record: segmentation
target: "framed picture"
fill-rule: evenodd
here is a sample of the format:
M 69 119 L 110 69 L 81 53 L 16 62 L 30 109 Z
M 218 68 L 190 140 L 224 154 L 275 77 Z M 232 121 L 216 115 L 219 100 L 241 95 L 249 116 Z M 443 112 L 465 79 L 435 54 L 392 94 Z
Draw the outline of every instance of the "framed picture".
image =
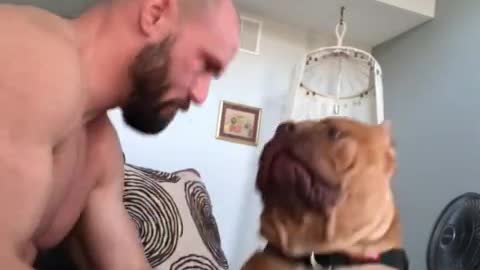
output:
M 217 133 L 216 137 L 223 140 L 250 145 L 256 146 L 258 142 L 258 138 L 262 109 L 241 104 L 225 101 L 221 101 L 220 105 L 217 128 Z

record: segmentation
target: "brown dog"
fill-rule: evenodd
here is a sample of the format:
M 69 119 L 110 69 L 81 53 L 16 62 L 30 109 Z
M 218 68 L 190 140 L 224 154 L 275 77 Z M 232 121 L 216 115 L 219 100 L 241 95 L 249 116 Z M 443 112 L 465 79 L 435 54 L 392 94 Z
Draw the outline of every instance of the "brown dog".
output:
M 401 234 L 398 211 L 395 206 L 390 183 L 396 167 L 395 150 L 393 146 L 389 121 L 379 125 L 371 125 L 345 118 L 330 117 L 319 121 L 285 122 L 279 126 L 275 135 L 265 146 L 260 159 L 257 180 L 257 188 L 261 194 L 264 206 L 261 218 L 260 233 L 269 243 L 266 249 L 255 253 L 243 266 L 243 270 L 359 269 L 408 269 L 408 262 L 405 253 L 402 249 Z

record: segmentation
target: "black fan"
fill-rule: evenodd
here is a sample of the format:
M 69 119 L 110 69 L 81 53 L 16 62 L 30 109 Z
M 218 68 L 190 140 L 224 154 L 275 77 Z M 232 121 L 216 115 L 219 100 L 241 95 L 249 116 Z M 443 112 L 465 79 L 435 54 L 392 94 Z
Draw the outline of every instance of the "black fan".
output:
M 480 194 L 476 193 L 466 193 L 455 198 L 444 208 L 435 225 L 431 234 L 427 254 L 427 265 L 429 270 L 480 270 Z

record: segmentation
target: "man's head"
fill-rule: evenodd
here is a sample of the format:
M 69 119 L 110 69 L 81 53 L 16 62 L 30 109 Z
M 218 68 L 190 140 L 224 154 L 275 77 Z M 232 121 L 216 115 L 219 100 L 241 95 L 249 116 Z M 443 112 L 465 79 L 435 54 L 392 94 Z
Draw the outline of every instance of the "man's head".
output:
M 172 121 L 178 110 L 187 110 L 191 102 L 199 104 L 205 101 L 210 83 L 213 78 L 220 76 L 235 54 L 238 48 L 239 39 L 238 18 L 231 0 L 116 0 L 120 1 L 134 1 L 124 4 L 129 6 L 129 10 L 135 10 L 131 17 L 136 25 L 134 31 L 144 43 L 141 49 L 133 60 L 129 68 L 129 73 L 131 85 L 131 94 L 122 107 L 123 117 L 127 124 L 139 131 L 150 134 L 155 134 L 162 131 Z

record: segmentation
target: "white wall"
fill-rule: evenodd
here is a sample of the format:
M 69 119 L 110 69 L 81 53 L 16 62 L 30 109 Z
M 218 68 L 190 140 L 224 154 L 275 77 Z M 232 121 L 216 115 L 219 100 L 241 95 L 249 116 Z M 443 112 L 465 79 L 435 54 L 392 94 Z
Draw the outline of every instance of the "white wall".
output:
M 193 107 L 189 113 L 179 115 L 164 133 L 155 137 L 146 137 L 133 132 L 123 124 L 119 110 L 112 111 L 110 115 L 117 129 L 128 162 L 157 169 L 172 171 L 191 167 L 199 171 L 209 190 L 214 208 L 214 214 L 217 219 L 223 246 L 232 269 L 239 269 L 241 263 L 254 251 L 258 244 L 258 218 L 261 208 L 260 200 L 254 190 L 254 184 L 258 157 L 265 141 L 269 139 L 278 123 L 283 120 L 293 70 L 309 45 L 306 32 L 289 28 L 271 21 L 264 21 L 261 45 L 261 54 L 257 56 L 244 53 L 239 53 L 223 78 L 213 83 L 209 97 L 203 107 Z M 259 147 L 254 147 L 217 140 L 215 136 L 219 106 L 221 99 L 261 107 L 262 113 Z M 244 14 L 254 18 L 255 14 Z

